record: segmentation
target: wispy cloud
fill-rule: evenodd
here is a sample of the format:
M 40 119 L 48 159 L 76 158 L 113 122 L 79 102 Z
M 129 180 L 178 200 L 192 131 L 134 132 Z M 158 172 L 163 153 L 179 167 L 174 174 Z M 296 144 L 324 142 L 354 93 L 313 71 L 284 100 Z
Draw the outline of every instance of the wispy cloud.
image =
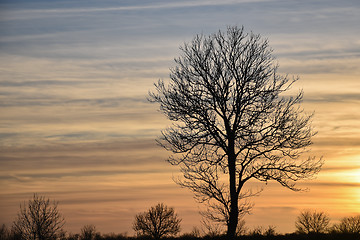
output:
M 335 103 L 351 103 L 360 104 L 360 94 L 358 93 L 352 93 L 346 92 L 348 93 L 344 93 L 336 94 L 337 93 L 332 94 L 324 93 L 326 94 L 311 95 L 307 94 L 305 101 L 307 102 L 318 103 L 322 102 L 331 103 L 337 102 Z
M 132 175 L 131 178 L 135 175 L 142 174 L 142 175 L 147 174 L 157 174 L 168 173 L 170 169 L 155 169 L 147 168 L 145 169 L 129 169 L 123 170 L 125 169 L 111 170 L 89 170 L 69 171 L 59 170 L 55 172 L 42 172 L 34 173 L 33 171 L 30 173 L 22 173 L 13 175 L 7 174 L 0 174 L 0 180 L 4 180 L 9 181 L 14 180 L 22 182 L 30 182 L 36 180 L 59 180 L 63 178 L 75 177 L 79 178 L 90 177 L 100 177 L 122 175 L 120 176 L 128 175 Z
M 27 199 L 35 192 L 46 194 L 61 202 L 71 231 L 77 231 L 85 224 L 96 224 L 101 231 L 129 231 L 134 214 L 159 201 L 173 205 L 182 212 L 189 231 L 198 224 L 197 209 L 190 193 L 175 186 L 171 179 L 173 173 L 179 170 L 165 163 L 168 153 L 156 145 L 154 140 L 169 123 L 145 97 L 157 79 L 168 78 L 168 68 L 174 66 L 173 58 L 179 56 L 178 46 L 199 33 L 208 34 L 233 24 L 244 25 L 247 32 L 251 30 L 268 38 L 280 65 L 280 71 L 292 75 L 299 75 L 301 79 L 297 86 L 305 90 L 304 103 L 306 112 L 315 110 L 314 125 L 318 132 L 310 155 L 324 155 L 326 164 L 318 179 L 300 184 L 313 190 L 296 196 L 274 184 L 256 202 L 257 211 L 245 221 L 258 225 L 260 218 L 266 225 L 280 216 L 279 231 L 289 231 L 294 227 L 292 222 L 298 210 L 305 206 L 323 207 L 339 215 L 353 211 L 343 207 L 348 203 L 359 184 L 351 179 L 358 170 L 359 140 L 359 83 L 360 47 L 358 26 L 360 5 L 357 0 L 304 1 L 254 0 L 156 1 L 70 1 L 66 2 L 38 0 L 34 1 L 8 1 L 0 3 L 0 153 L 1 222 L 10 222 L 18 209 L 18 203 Z M 336 198 L 336 202 L 320 200 L 325 196 Z M 334 177 L 336 173 L 349 175 L 342 179 Z
M 86 7 L 74 6 L 70 8 L 54 8 L 28 9 L 14 10 L 13 13 L 18 16 L 25 16 L 28 14 L 33 17 L 41 17 L 41 14 L 62 14 L 62 16 L 65 17 L 63 14 L 75 14 L 88 13 L 109 12 L 130 11 L 134 11 L 154 9 L 159 10 L 159 9 L 186 8 L 212 6 L 231 5 L 235 5 L 243 3 L 263 2 L 267 2 L 270 0 L 225 0 L 220 2 L 215 0 L 195 1 L 186 1 L 182 0 L 182 1 L 171 2 L 167 1 L 153 1 L 150 5 L 147 1 L 137 2 L 133 2 L 127 5 L 123 3 L 108 7 L 107 7 L 105 2 L 103 7 Z M 5 19 L 13 19 L 10 15 Z

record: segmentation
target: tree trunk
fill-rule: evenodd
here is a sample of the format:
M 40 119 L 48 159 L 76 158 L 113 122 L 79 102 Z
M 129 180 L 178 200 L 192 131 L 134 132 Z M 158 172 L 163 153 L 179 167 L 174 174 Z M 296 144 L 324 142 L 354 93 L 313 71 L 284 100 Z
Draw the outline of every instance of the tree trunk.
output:
M 235 236 L 236 232 L 236 228 L 238 223 L 238 196 L 236 186 L 236 158 L 234 148 L 234 141 L 229 140 L 228 162 L 229 166 L 229 176 L 230 198 L 231 201 L 230 206 L 230 213 L 228 225 L 227 236 L 228 240 L 233 240 Z
M 235 209 L 231 208 L 230 216 L 228 225 L 227 234 L 227 239 L 229 240 L 233 240 L 235 238 L 237 225 L 238 223 L 238 219 L 237 206 L 236 206 Z M 238 205 L 237 204 L 233 204 L 236 205 Z M 232 203 L 231 205 L 233 205 Z
M 230 209 L 230 213 L 228 225 L 227 236 L 229 240 L 233 240 L 235 236 L 237 224 L 238 224 L 238 195 L 237 197 L 236 191 L 230 191 L 231 198 Z

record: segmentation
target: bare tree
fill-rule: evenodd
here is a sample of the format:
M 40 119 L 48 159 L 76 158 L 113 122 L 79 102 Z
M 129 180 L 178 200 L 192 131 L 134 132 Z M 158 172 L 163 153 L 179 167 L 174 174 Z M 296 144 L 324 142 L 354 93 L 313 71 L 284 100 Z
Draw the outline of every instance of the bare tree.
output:
M 151 236 L 156 239 L 159 239 L 166 236 L 172 236 L 178 234 L 180 231 L 180 225 L 181 219 L 179 219 L 173 208 L 169 208 L 162 203 L 160 203 L 153 207 L 152 207 L 147 211 L 136 215 L 135 220 L 133 225 L 133 229 L 140 235 L 147 235 Z
M 54 201 L 52 202 L 48 199 L 43 196 L 39 196 L 36 194 L 34 194 L 32 199 L 20 206 L 20 211 L 18 214 L 16 219 L 13 224 L 13 229 L 16 235 L 20 235 L 22 239 L 29 240 L 34 240 L 36 239 L 41 240 L 56 239 L 58 235 L 62 232 L 62 228 L 65 222 L 64 218 L 62 216 L 59 212 L 57 207 L 58 203 Z
M 329 224 L 330 220 L 329 216 L 325 213 L 321 212 L 306 210 L 307 211 L 302 211 L 298 217 L 297 218 L 295 225 L 298 233 L 303 233 L 307 234 L 312 233 L 323 233 L 327 231 L 328 229 Z
M 85 225 L 81 230 L 80 239 L 83 240 L 95 240 L 97 235 L 99 235 L 99 233 L 97 233 L 96 228 L 94 225 Z
M 333 229 L 337 232 L 344 233 L 356 234 L 360 234 L 360 215 L 356 216 L 350 217 L 348 217 L 341 219 L 340 223 L 335 225 Z
M 305 114 L 299 106 L 303 96 L 302 91 L 292 97 L 284 94 L 298 78 L 290 79 L 277 73 L 278 68 L 267 40 L 263 40 L 259 35 L 245 33 L 243 28 L 229 27 L 226 32 L 219 32 L 208 36 L 198 35 L 190 42 L 181 47 L 182 55 L 175 60 L 176 66 L 171 69 L 169 84 L 160 79 L 156 85 L 156 91 L 150 93 L 149 101 L 160 103 L 160 110 L 173 122 L 173 126 L 163 131 L 159 143 L 166 149 L 174 153 L 168 160 L 172 165 L 180 165 L 184 177 L 179 184 L 193 191 L 198 201 L 206 203 L 222 215 L 222 219 L 227 225 L 228 238 L 233 239 L 239 217 L 243 210 L 239 200 L 251 196 L 251 192 L 244 192 L 244 186 L 251 178 L 264 182 L 275 180 L 283 186 L 293 190 L 300 190 L 295 187 L 295 181 L 311 177 L 320 170 L 323 161 L 312 158 L 300 160 L 300 156 L 311 143 L 311 139 L 315 134 L 311 127 L 312 114 Z

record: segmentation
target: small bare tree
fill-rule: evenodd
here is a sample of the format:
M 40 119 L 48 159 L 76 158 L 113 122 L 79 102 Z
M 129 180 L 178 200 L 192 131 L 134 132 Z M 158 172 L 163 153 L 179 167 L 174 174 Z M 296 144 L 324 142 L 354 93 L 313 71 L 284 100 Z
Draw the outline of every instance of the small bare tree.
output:
M 95 240 L 97 235 L 98 235 L 97 230 L 96 232 L 96 227 L 93 225 L 85 225 L 81 230 L 80 239 L 83 240 Z
M 303 233 L 307 234 L 312 233 L 323 233 L 327 231 L 328 229 L 329 224 L 330 220 L 329 216 L 324 212 L 320 212 L 314 211 L 306 210 L 301 212 L 296 221 L 295 224 L 298 233 Z
M 344 233 L 356 234 L 360 234 L 360 215 L 356 216 L 350 217 L 348 217 L 341 219 L 340 223 L 335 225 L 333 229 L 337 232 Z
M 43 196 L 39 196 L 36 194 L 34 194 L 32 199 L 20 206 L 20 211 L 18 214 L 16 219 L 13 224 L 13 229 L 16 235 L 20 235 L 22 239 L 29 240 L 41 240 L 56 239 L 58 235 L 62 232 L 62 228 L 65 222 L 64 218 L 62 216 L 59 212 L 57 207 L 58 203 L 54 201 L 52 202 L 48 199 Z
M 311 139 L 315 133 L 311 127 L 312 114 L 305 114 L 299 106 L 303 96 L 303 92 L 290 96 L 286 93 L 298 78 L 291 79 L 278 74 L 278 69 L 267 40 L 262 39 L 259 35 L 245 33 L 243 28 L 229 27 L 226 32 L 220 31 L 209 36 L 199 35 L 181 48 L 183 54 L 175 60 L 176 66 L 171 71 L 169 84 L 160 79 L 156 85 L 156 92 L 150 93 L 150 101 L 159 103 L 161 111 L 173 122 L 173 126 L 163 131 L 159 143 L 166 149 L 174 153 L 168 160 L 171 164 L 180 166 L 184 177 L 178 184 L 191 189 L 198 201 L 207 203 L 210 209 L 209 219 L 226 222 L 228 239 L 234 239 L 239 218 L 249 207 L 239 200 L 252 196 L 251 192 L 244 191 L 246 183 L 253 179 L 265 182 L 273 180 L 292 190 L 300 190 L 295 187 L 295 181 L 311 177 L 319 171 L 323 161 L 312 158 L 301 160 L 300 156 L 311 143 Z
M 166 236 L 172 236 L 178 234 L 180 231 L 180 225 L 181 219 L 179 219 L 173 208 L 167 206 L 162 203 L 160 203 L 153 207 L 151 207 L 147 212 L 140 213 L 135 216 L 135 220 L 133 225 L 133 229 L 140 235 L 148 235 L 156 239 L 159 239 Z

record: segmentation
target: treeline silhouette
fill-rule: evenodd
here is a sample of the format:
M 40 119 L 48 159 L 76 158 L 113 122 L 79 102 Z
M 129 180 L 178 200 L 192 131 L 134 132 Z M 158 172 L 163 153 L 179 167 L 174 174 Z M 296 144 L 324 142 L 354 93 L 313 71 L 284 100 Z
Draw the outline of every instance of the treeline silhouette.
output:
M 181 220 L 172 208 L 160 203 L 144 212 L 136 215 L 133 224 L 133 228 L 136 232 L 136 236 L 129 236 L 126 234 L 102 234 L 98 232 L 95 225 L 86 225 L 81 228 L 80 233 L 67 233 L 63 228 L 65 220 L 58 210 L 56 202 L 34 194 L 32 199 L 20 206 L 20 210 L 11 227 L 9 228 L 3 224 L 0 228 L 0 240 L 145 240 L 149 239 L 178 240 L 230 240 L 225 230 L 223 225 L 204 220 L 202 222 L 202 228 L 194 227 L 190 233 L 179 234 Z M 339 223 L 330 225 L 330 218 L 328 214 L 324 212 L 311 210 L 305 210 L 300 213 L 295 222 L 296 232 L 287 234 L 279 234 L 274 226 L 270 225 L 266 228 L 259 226 L 252 229 L 247 228 L 244 220 L 240 219 L 239 223 L 236 230 L 236 235 L 230 239 L 238 240 L 335 240 L 360 240 L 360 215 L 341 219 Z
M 234 240 L 360 240 L 360 233 L 338 233 L 332 232 L 330 233 L 314 233 L 304 234 L 299 233 L 277 234 L 272 235 L 260 234 L 248 234 L 234 237 Z M 63 232 L 63 233 L 53 239 L 62 240 L 148 240 L 155 239 L 149 236 L 128 236 L 122 233 L 120 234 L 116 234 L 112 233 L 108 234 L 102 234 L 97 231 L 94 235 L 88 236 L 90 235 L 85 236 L 81 234 L 75 234 Z M 227 240 L 226 234 L 217 235 L 217 236 L 212 235 L 196 236 L 190 233 L 186 233 L 176 237 L 165 237 L 160 239 L 165 240 Z M 14 234 L 11 230 L 7 229 L 5 225 L 0 228 L 0 240 L 25 240 L 21 236 Z

